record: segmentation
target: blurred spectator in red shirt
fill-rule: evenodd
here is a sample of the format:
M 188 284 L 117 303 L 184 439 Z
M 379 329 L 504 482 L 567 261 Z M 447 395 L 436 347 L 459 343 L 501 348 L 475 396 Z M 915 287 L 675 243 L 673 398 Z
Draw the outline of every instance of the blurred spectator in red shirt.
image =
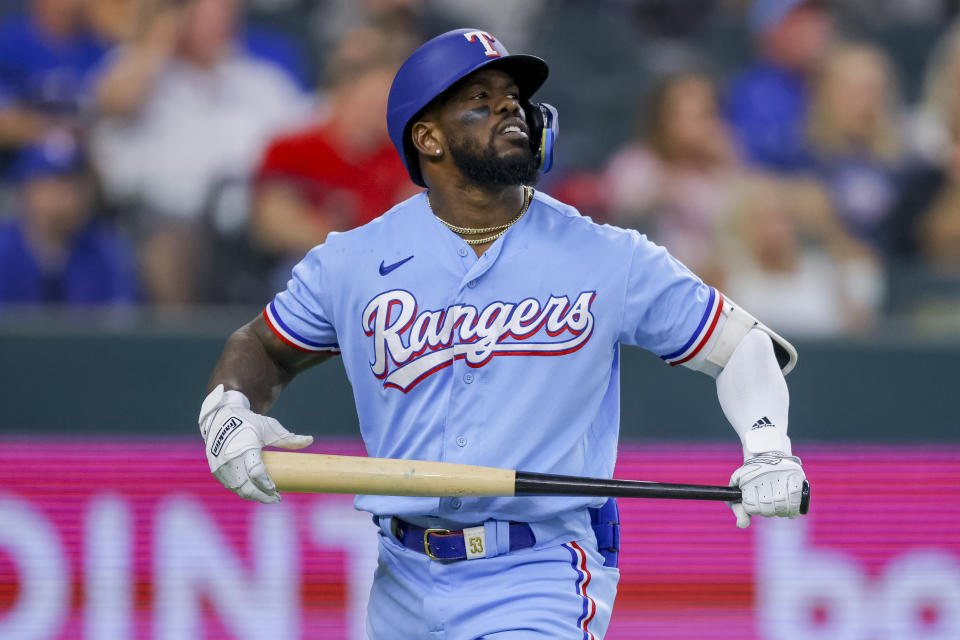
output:
M 715 90 L 711 80 L 703 74 L 688 72 L 667 76 L 651 94 L 643 120 L 641 136 L 616 153 L 607 166 L 603 180 L 608 199 L 608 216 L 613 223 L 646 231 L 653 240 L 665 246 L 692 270 L 711 283 L 719 285 L 722 277 L 717 251 L 717 231 L 729 206 L 730 181 L 740 170 L 726 127 L 718 114 Z
M 132 249 L 125 237 L 94 217 L 94 188 L 77 146 L 69 136 L 59 134 L 38 145 L 26 148 L 17 155 L 13 173 L 19 185 L 20 205 L 16 216 L 0 225 L 0 304 L 23 303 L 89 304 L 132 303 L 137 299 L 136 270 Z
M 418 190 L 411 182 L 388 137 L 384 116 L 390 85 L 408 44 L 374 28 L 362 28 L 347 32 L 329 66 L 328 91 L 320 123 L 274 140 L 267 149 L 257 173 L 252 228 L 256 240 L 261 246 L 278 255 L 298 258 L 311 248 L 323 242 L 330 231 L 345 230 L 368 222 Z
M 93 72 L 106 52 L 106 46 L 85 26 L 83 10 L 86 0 L 30 0 L 26 11 L 13 15 L 0 24 L 0 148 L 14 149 L 38 142 L 57 128 L 77 129 L 82 97 Z
M 725 114 L 735 132 L 744 161 L 762 169 L 780 172 L 794 172 L 811 169 L 811 161 L 805 133 L 810 94 L 809 82 L 831 40 L 832 18 L 821 2 L 814 0 L 754 0 L 750 6 L 750 23 L 760 58 L 755 64 L 733 77 L 725 89 Z
M 872 45 L 848 44 L 836 48 L 829 53 L 816 80 L 810 112 L 808 134 L 816 173 L 830 194 L 834 209 L 848 230 L 863 241 L 880 248 L 884 227 L 898 196 L 904 158 L 900 132 L 898 94 L 890 63 L 882 51 Z
M 120 49 L 97 86 L 96 100 L 100 115 L 92 136 L 96 163 L 109 199 L 138 212 L 146 292 L 150 301 L 165 305 L 183 305 L 197 300 L 200 249 L 197 241 L 199 224 L 224 183 L 249 179 L 269 138 L 305 120 L 310 105 L 287 75 L 273 65 L 247 56 L 235 45 L 240 0 L 146 0 L 133 42 Z

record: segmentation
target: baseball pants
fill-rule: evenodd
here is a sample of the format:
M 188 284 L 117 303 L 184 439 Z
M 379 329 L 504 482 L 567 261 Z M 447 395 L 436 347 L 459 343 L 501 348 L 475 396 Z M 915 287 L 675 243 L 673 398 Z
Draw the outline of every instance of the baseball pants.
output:
M 596 640 L 603 638 L 610 621 L 619 575 L 618 568 L 605 567 L 594 537 L 543 548 L 524 549 L 492 557 L 452 562 L 440 562 L 402 546 L 393 535 L 380 531 L 379 536 L 379 559 L 367 611 L 367 635 L 372 640 L 420 639 L 427 640 L 511 640 L 554 638 Z

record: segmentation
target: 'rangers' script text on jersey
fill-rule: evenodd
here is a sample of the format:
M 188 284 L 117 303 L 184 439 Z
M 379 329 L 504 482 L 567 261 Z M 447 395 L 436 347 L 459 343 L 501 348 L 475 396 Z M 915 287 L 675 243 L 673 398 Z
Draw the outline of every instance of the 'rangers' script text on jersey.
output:
M 375 358 L 370 367 L 376 377 L 384 380 L 384 387 L 394 387 L 406 392 L 427 376 L 462 358 L 471 367 L 481 367 L 496 355 L 553 356 L 572 353 L 589 341 L 594 327 L 594 317 L 590 309 L 597 293 L 590 291 L 581 292 L 571 304 L 569 297 L 551 295 L 544 304 L 532 297 L 516 303 L 494 301 L 481 310 L 469 304 L 456 304 L 441 310 L 430 310 L 417 314 L 417 300 L 409 291 L 398 289 L 380 293 L 365 306 L 361 320 L 365 334 L 373 338 Z M 567 330 L 572 336 L 566 339 L 530 341 L 543 330 L 548 338 L 557 338 Z M 394 364 L 392 371 L 388 361 Z

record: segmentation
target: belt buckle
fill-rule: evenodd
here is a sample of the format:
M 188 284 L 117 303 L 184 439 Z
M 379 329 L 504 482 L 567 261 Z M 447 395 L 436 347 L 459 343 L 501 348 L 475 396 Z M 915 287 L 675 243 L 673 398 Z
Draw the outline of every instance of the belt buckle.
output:
M 429 548 L 429 541 L 428 539 L 429 535 L 433 533 L 443 535 L 451 534 L 451 530 L 436 528 L 426 528 L 423 537 L 424 551 L 428 557 L 435 560 L 441 560 L 443 559 L 434 555 Z

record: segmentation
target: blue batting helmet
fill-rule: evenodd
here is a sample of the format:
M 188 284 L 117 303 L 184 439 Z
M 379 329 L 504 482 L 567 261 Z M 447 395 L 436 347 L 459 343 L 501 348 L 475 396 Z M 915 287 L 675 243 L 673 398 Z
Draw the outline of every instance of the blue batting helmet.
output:
M 410 127 L 415 116 L 434 99 L 462 78 L 481 68 L 495 68 L 503 70 L 513 77 L 520 90 L 520 100 L 527 114 L 532 148 L 541 157 L 541 171 L 549 171 L 554 138 L 557 133 L 557 116 L 554 107 L 530 103 L 530 96 L 541 86 L 548 76 L 548 66 L 541 58 L 529 55 L 511 55 L 499 41 L 487 32 L 477 29 L 464 28 L 447 32 L 428 41 L 411 54 L 397 72 L 389 94 L 387 116 L 389 135 L 413 182 L 421 186 L 425 186 L 420 170 L 417 152 L 410 139 Z

